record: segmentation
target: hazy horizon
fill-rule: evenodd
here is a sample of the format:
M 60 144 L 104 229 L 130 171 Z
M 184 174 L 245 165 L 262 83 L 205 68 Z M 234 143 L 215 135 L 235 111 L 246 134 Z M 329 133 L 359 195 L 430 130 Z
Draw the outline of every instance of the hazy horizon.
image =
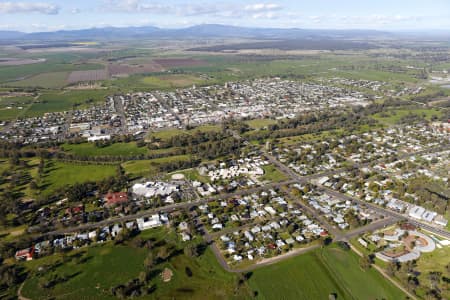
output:
M 162 28 L 180 28 L 203 24 L 217 24 L 248 27 L 324 29 L 353 29 L 391 31 L 429 31 L 450 29 L 450 2 L 442 0 L 433 1 L 432 5 L 425 5 L 420 0 L 404 1 L 392 1 L 382 0 L 375 3 L 363 3 L 355 0 L 333 1 L 326 0 L 289 2 L 285 0 L 279 1 L 247 1 L 243 3 L 235 0 L 227 1 L 214 1 L 210 0 L 198 1 L 173 0 L 167 1 L 133 0 L 80 0 L 75 3 L 61 0 L 24 0 L 22 1 L 0 1 L 0 30 L 10 30 L 28 32 L 36 32 L 111 27 L 127 27 L 156 26 Z

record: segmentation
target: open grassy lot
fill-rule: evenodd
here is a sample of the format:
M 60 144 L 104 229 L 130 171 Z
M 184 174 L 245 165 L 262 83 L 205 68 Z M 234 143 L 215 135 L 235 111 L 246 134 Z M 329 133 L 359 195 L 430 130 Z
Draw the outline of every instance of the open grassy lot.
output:
M 405 299 L 404 294 L 388 282 L 374 268 L 364 271 L 359 267 L 358 258 L 355 253 L 344 251 L 335 247 L 321 249 L 266 267 L 254 271 L 249 281 L 250 287 L 258 293 L 257 299 L 328 299 L 329 294 L 335 293 L 338 299 Z
M 121 283 L 125 283 L 130 279 L 138 277 L 139 272 L 143 270 L 143 263 L 146 253 L 145 249 L 139 249 L 121 246 L 115 246 L 109 245 L 92 247 L 71 253 L 67 262 L 63 262 L 60 266 L 56 267 L 53 273 L 60 275 L 65 275 L 71 279 L 50 289 L 44 289 L 39 286 L 39 276 L 33 276 L 26 281 L 22 291 L 23 295 L 32 299 L 45 299 L 49 297 L 57 297 L 63 299 L 79 299 L 82 297 L 109 299 L 115 299 L 109 292 L 109 288 Z M 62 255 L 53 255 L 27 263 L 25 266 L 32 271 L 36 272 L 39 266 L 53 264 L 58 261 L 63 261 Z M 87 261 L 80 263 L 79 255 Z
M 343 286 L 347 287 L 351 294 L 356 299 L 372 299 L 376 298 L 383 299 L 404 299 L 406 295 L 384 278 L 379 272 L 372 268 L 368 270 L 364 271 L 359 267 L 359 256 L 352 252 L 346 252 L 338 248 L 330 248 L 323 253 L 323 257 L 329 269 L 343 285 Z M 362 282 L 366 284 L 361 284 Z
M 264 170 L 264 175 L 259 178 L 259 180 L 264 181 L 278 182 L 282 181 L 287 180 L 287 177 L 273 165 L 267 165 L 262 167 Z
M 450 249 L 448 246 L 440 249 L 438 248 L 430 253 L 422 253 L 420 258 L 417 261 L 417 265 L 416 269 L 420 272 L 419 280 L 424 286 L 429 285 L 430 281 L 428 276 L 430 272 L 441 272 L 443 275 L 448 274 L 446 270 L 446 266 L 450 263 Z M 450 299 L 450 289 L 441 289 L 443 299 Z M 418 291 L 418 295 L 425 296 L 425 291 Z M 445 284 L 442 285 L 445 286 Z
M 168 174 L 169 179 L 173 174 L 184 174 L 186 179 L 188 179 L 192 181 L 198 181 L 204 183 L 209 183 L 210 181 L 208 177 L 200 175 L 198 171 L 196 169 L 193 168 L 189 169 L 178 171 Z
M 197 299 L 201 300 L 206 299 L 249 299 L 249 292 L 245 285 L 238 290 L 236 289 L 237 275 L 235 274 L 226 272 L 220 266 L 211 250 L 207 249 L 203 255 L 193 260 L 184 255 L 180 255 L 172 259 L 168 265 L 170 269 L 174 270 L 174 280 L 167 284 L 160 283 L 154 295 L 154 299 Z M 185 270 L 187 266 L 193 272 L 193 277 L 187 277 Z
M 188 87 L 192 87 L 193 84 L 200 86 L 215 83 L 215 80 L 209 80 L 198 77 L 202 74 L 177 74 L 157 73 L 153 73 L 151 76 L 143 74 L 137 74 L 128 76 L 105 82 L 108 86 L 116 88 L 126 92 L 144 90 L 172 90 L 176 88 Z
M 110 294 L 111 287 L 121 284 L 125 284 L 130 280 L 139 278 L 139 273 L 145 270 L 144 259 L 151 251 L 155 258 L 161 243 L 169 243 L 181 251 L 176 252 L 167 260 L 156 264 L 152 269 L 152 276 L 148 285 L 154 285 L 154 291 L 149 295 L 138 298 L 141 299 L 249 299 L 249 291 L 245 285 L 237 288 L 237 275 L 223 270 L 217 262 L 213 253 L 208 249 L 198 257 L 189 257 L 183 254 L 182 248 L 186 245 L 179 242 L 175 233 L 162 228 L 147 230 L 138 235 L 138 238 L 152 241 L 153 246 L 151 250 L 144 248 L 138 248 L 130 244 L 122 245 L 114 245 L 110 243 L 80 249 L 65 255 L 57 254 L 32 261 L 23 264 L 30 272 L 22 291 L 23 295 L 32 299 L 46 299 L 50 298 L 63 299 L 117 299 Z M 42 277 L 48 277 L 54 274 L 65 275 L 67 280 L 58 284 L 52 288 L 43 288 L 39 283 Z M 159 274 L 166 267 L 173 271 L 173 276 L 170 282 L 164 283 Z M 42 275 L 38 275 L 38 269 L 42 266 L 54 266 Z M 190 276 L 185 270 L 190 269 Z
M 43 194 L 48 195 L 54 191 L 67 185 L 71 185 L 78 183 L 101 180 L 116 174 L 116 166 L 110 165 L 101 165 L 79 164 L 67 163 L 56 161 L 50 161 L 46 163 L 45 171 L 44 169 L 45 175 L 43 181 Z
M 22 97 L 0 97 L 0 121 L 11 120 L 15 119 L 23 113 L 26 109 L 33 101 L 33 97 L 24 96 Z
M 447 220 L 450 219 L 450 211 L 447 211 L 446 215 L 445 216 L 445 217 Z M 450 231 L 450 222 L 449 222 L 446 227 L 447 230 Z
M 0 191 L 9 190 L 15 194 L 19 197 L 23 197 L 25 199 L 34 198 L 34 191 L 30 187 L 29 183 L 33 180 L 37 180 L 37 171 L 39 160 L 35 158 L 30 159 L 25 159 L 21 160 L 20 164 L 13 165 L 6 159 L 0 159 L 0 173 L 7 179 L 0 184 Z M 12 173 L 16 173 L 20 174 L 20 180 L 16 182 L 11 190 L 9 178 Z
M 104 101 L 105 97 L 111 94 L 111 91 L 105 90 L 70 90 L 72 91 L 56 92 L 52 92 L 46 93 L 41 95 L 36 102 L 32 104 L 30 108 L 25 112 L 25 116 L 30 117 L 43 115 L 47 112 L 57 112 L 66 111 L 74 108 L 74 106 L 81 107 L 85 107 L 93 103 L 100 102 Z
M 142 78 L 141 82 L 148 87 L 154 89 L 166 89 L 184 87 L 192 86 L 194 84 L 201 84 L 206 82 L 206 81 L 198 77 L 190 75 L 166 75 L 164 76 L 150 76 Z
M 287 146 L 296 144 L 300 143 L 317 141 L 318 140 L 322 140 L 333 137 L 335 138 L 349 135 L 354 134 L 360 134 L 381 128 L 385 125 L 379 124 L 375 125 L 362 125 L 354 130 L 343 129 L 341 128 L 333 130 L 327 130 L 315 133 L 309 134 L 304 134 L 302 135 L 285 137 L 277 139 L 278 143 L 281 143 Z
M 33 97 L 29 96 L 25 96 L 9 97 L 1 97 L 0 95 L 0 105 L 1 107 L 8 106 L 21 106 L 32 103 L 33 101 Z
M 3 158 L 1 158 L 0 161 L 0 173 L 4 173 L 2 172 L 10 168 L 10 165 L 7 159 Z
M 272 119 L 256 119 L 252 120 L 246 121 L 244 122 L 249 125 L 251 129 L 260 129 L 265 127 L 269 125 L 272 125 L 277 123 L 277 121 Z
M 133 156 L 143 154 L 147 154 L 149 150 L 145 147 L 138 147 L 134 141 L 129 143 L 115 143 L 111 145 L 104 147 L 98 147 L 93 143 L 71 144 L 65 144 L 62 146 L 64 150 L 70 153 L 80 156 Z
M 22 110 L 17 108 L 13 108 L 0 108 L 0 121 L 4 121 L 17 119 L 17 117 L 24 111 Z
M 198 132 L 210 132 L 212 131 L 217 132 L 221 130 L 221 126 L 219 125 L 202 125 L 190 130 L 174 129 L 161 130 L 161 131 L 150 133 L 149 136 L 159 140 L 166 140 L 178 135 L 183 134 L 194 134 Z
M 42 73 L 23 80 L 14 82 L 9 84 L 10 86 L 19 87 L 31 87 L 54 88 L 60 88 L 66 86 L 66 79 L 69 73 L 67 72 L 53 72 L 49 73 Z
M 187 161 L 191 159 L 191 155 L 177 155 L 173 156 L 148 160 L 143 160 L 129 161 L 122 164 L 122 166 L 127 174 L 138 177 L 143 176 L 151 176 L 156 175 L 158 171 L 156 167 L 157 164 L 170 162 L 181 161 Z
M 373 118 L 385 124 L 391 125 L 399 123 L 402 118 L 411 114 L 420 116 L 424 116 L 425 119 L 430 120 L 434 116 L 438 117 L 442 116 L 442 112 L 438 110 L 434 109 L 402 109 L 398 110 L 393 110 L 383 113 L 374 114 Z
M 392 81 L 415 82 L 419 81 L 418 80 L 406 74 L 389 72 L 387 71 L 382 71 L 376 70 L 367 69 L 363 70 L 357 71 L 342 70 L 336 71 L 331 75 L 352 79 L 362 79 L 376 81 L 390 82 Z

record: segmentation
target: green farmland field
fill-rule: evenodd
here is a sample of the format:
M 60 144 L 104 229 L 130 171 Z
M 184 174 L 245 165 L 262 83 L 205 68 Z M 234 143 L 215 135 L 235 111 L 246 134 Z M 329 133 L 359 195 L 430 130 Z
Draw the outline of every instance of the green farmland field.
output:
M 55 62 L 51 60 L 44 63 L 33 64 L 17 66 L 4 66 L 0 67 L 0 83 L 10 82 L 7 84 L 13 86 L 15 85 L 14 80 L 22 80 L 26 77 L 33 76 L 44 73 L 61 72 L 67 72 L 79 70 L 94 70 L 99 69 L 103 67 L 102 65 L 94 64 L 84 64 L 76 65 L 71 63 L 67 63 Z
M 15 87 L 31 87 L 54 88 L 60 88 L 66 85 L 66 79 L 69 73 L 67 72 L 53 72 L 49 73 L 45 73 L 39 74 L 23 80 L 8 84 Z
M 105 90 L 87 90 L 85 91 L 75 91 L 55 92 L 47 93 L 43 94 L 39 97 L 37 102 L 32 104 L 30 108 L 26 111 L 25 115 L 30 117 L 43 115 L 47 112 L 60 112 L 69 110 L 76 106 L 86 107 L 88 104 L 88 102 L 96 103 L 104 101 L 105 97 L 112 92 Z

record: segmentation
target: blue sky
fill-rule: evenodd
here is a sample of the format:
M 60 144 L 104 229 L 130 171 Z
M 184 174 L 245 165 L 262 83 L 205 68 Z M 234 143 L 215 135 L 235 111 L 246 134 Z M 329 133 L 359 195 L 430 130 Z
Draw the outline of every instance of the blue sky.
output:
M 170 28 L 211 23 L 258 27 L 284 27 L 335 29 L 370 29 L 393 30 L 424 30 L 431 29 L 450 30 L 450 0 L 303 0 L 259 1 L 231 0 L 227 1 L 207 0 L 82 0 L 0 0 L 0 30 L 19 30 L 28 32 L 112 26 L 142 26 L 151 25 Z

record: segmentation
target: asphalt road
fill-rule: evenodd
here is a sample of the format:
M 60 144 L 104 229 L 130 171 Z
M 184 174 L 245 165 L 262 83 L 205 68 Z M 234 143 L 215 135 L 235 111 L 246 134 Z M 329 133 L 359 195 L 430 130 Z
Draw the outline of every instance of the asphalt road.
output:
M 450 232 L 418 221 L 401 214 L 361 200 L 325 187 L 316 185 L 312 181 L 323 176 L 330 176 L 342 172 L 343 169 L 338 169 L 323 173 L 306 176 L 301 176 L 279 161 L 274 157 L 265 151 L 262 151 L 270 162 L 288 176 L 291 180 L 275 183 L 271 183 L 249 189 L 241 190 L 231 193 L 217 195 L 210 197 L 189 202 L 178 203 L 158 208 L 148 210 L 131 215 L 111 218 L 100 222 L 85 224 L 74 227 L 59 229 L 45 234 L 44 236 L 70 233 L 84 231 L 117 223 L 127 222 L 139 218 L 150 216 L 156 213 L 170 212 L 182 209 L 186 209 L 220 199 L 250 194 L 271 188 L 279 188 L 290 184 L 297 183 L 304 184 L 309 183 L 314 185 L 319 190 L 339 199 L 348 200 L 369 207 L 379 214 L 385 216 L 385 218 L 359 228 L 345 232 L 330 224 L 323 215 L 316 210 L 303 203 L 298 199 L 294 199 L 288 190 L 287 195 L 302 209 L 322 224 L 321 225 L 338 241 L 347 241 L 363 233 L 373 231 L 405 219 L 411 223 L 435 234 L 450 239 Z M 227 229 L 218 233 L 210 234 L 202 223 L 199 223 L 200 229 L 203 233 L 204 240 L 209 244 L 219 263 L 224 269 L 230 272 L 246 272 L 309 251 L 318 247 L 317 245 L 292 251 L 280 256 L 265 260 L 250 267 L 243 269 L 232 269 L 227 263 L 220 250 L 214 241 L 214 237 L 225 232 L 233 232 L 240 228 L 233 228 Z M 402 155 L 398 158 L 406 158 L 415 155 L 445 150 L 449 148 L 448 144 L 440 147 Z M 359 164 L 354 166 L 361 167 L 367 166 L 371 163 Z M 245 228 L 255 224 L 251 223 L 240 227 Z M 238 134 L 235 138 L 240 138 Z
M 276 183 L 271 183 L 260 186 L 254 188 L 238 190 L 238 191 L 232 193 L 220 194 L 205 198 L 189 202 L 183 202 L 151 209 L 137 213 L 136 214 L 110 218 L 99 222 L 82 224 L 78 226 L 63 228 L 45 233 L 43 236 L 54 235 L 58 235 L 84 231 L 98 228 L 113 224 L 127 222 L 139 218 L 148 217 L 156 213 L 167 213 L 182 209 L 188 209 L 192 207 L 204 204 L 218 199 L 229 198 L 250 194 L 272 188 L 278 188 L 284 185 L 293 183 L 295 181 L 290 180 Z
M 271 155 L 266 152 L 265 155 L 269 160 L 272 163 L 278 167 L 282 171 L 291 178 L 302 184 L 308 183 L 315 185 L 318 190 L 321 190 L 330 195 L 339 199 L 352 201 L 361 205 L 365 205 L 382 215 L 387 216 L 401 220 L 406 220 L 414 225 L 441 236 L 450 239 L 450 232 L 444 229 L 439 228 L 417 220 L 410 218 L 410 217 L 365 201 L 350 196 L 322 186 L 318 186 L 311 181 L 311 176 L 302 177 L 276 159 Z M 401 155 L 399 158 L 406 158 L 411 156 L 447 150 L 450 148 L 448 144 L 430 149 L 423 150 L 418 152 Z M 323 173 L 319 175 L 314 175 L 314 178 L 324 176 Z M 343 171 L 339 169 L 329 174 L 331 174 Z

